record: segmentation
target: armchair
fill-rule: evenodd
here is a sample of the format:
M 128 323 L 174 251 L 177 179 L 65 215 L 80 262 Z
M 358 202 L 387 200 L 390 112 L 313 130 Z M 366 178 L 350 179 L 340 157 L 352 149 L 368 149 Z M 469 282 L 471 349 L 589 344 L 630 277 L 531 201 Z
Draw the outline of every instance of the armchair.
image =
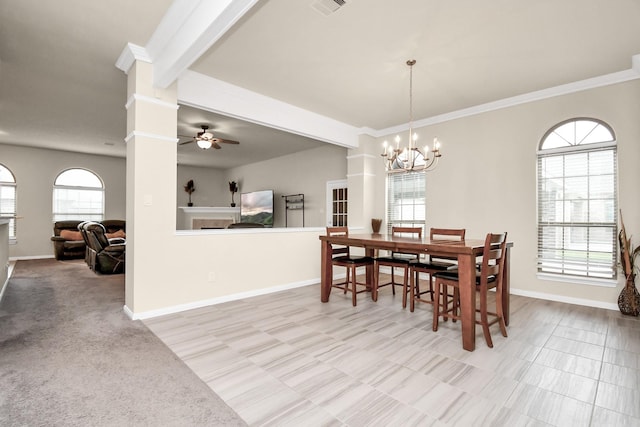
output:
M 53 230 L 54 234 L 51 238 L 53 245 L 55 259 L 60 260 L 77 259 L 88 258 L 88 254 L 86 238 L 83 228 L 84 224 L 94 221 L 67 220 L 53 222 Z M 104 226 L 106 231 L 106 235 L 113 244 L 115 242 L 120 243 L 124 242 L 126 227 L 126 220 L 104 220 L 101 222 Z M 116 242 L 112 239 L 120 239 Z
M 91 269 L 97 273 L 108 274 L 115 274 L 124 273 L 125 265 L 125 255 L 126 243 L 124 240 L 116 242 L 107 239 L 105 226 L 100 223 L 92 222 L 83 225 L 84 230 L 86 234 L 88 248 L 87 261 Z
M 78 230 L 78 225 L 82 222 L 77 220 L 67 220 L 63 221 L 56 221 L 53 226 L 54 235 L 50 238 L 53 243 L 55 260 L 63 260 L 81 258 L 85 257 L 85 242 L 81 234 Z

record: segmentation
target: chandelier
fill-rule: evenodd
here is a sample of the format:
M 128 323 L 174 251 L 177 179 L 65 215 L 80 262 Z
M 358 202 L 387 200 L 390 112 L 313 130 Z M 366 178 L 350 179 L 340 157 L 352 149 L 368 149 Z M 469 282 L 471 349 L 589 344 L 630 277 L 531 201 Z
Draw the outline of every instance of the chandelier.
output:
M 427 144 L 421 149 L 417 144 L 418 135 L 413 130 L 413 119 L 412 70 L 417 60 L 408 60 L 406 63 L 410 69 L 409 100 L 409 139 L 408 146 L 404 147 L 400 147 L 401 138 L 397 134 L 395 138 L 395 147 L 390 146 L 386 140 L 383 144 L 383 151 L 382 156 L 387 172 L 405 172 L 414 171 L 431 170 L 436 167 L 441 156 L 440 149 L 440 142 L 434 137 L 432 149 Z

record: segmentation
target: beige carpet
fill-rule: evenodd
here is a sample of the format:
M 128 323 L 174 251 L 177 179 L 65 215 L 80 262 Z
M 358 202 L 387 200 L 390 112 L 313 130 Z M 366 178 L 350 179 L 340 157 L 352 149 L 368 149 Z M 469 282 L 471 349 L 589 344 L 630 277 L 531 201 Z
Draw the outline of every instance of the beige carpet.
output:
M 139 321 L 132 321 L 123 313 L 124 295 L 124 275 L 104 276 L 94 274 L 82 261 L 33 260 L 17 262 L 0 307 L 0 426 L 207 426 L 238 426 L 247 424 Z

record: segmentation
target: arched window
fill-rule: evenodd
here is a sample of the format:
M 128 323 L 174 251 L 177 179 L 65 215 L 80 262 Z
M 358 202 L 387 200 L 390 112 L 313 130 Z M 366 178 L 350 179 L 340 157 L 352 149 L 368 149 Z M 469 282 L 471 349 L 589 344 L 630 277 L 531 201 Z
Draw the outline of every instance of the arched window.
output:
M 16 240 L 16 226 L 15 221 L 17 212 L 16 197 L 16 181 L 12 172 L 2 164 L 0 164 L 0 216 L 10 218 L 9 227 L 9 240 Z
M 54 183 L 53 194 L 53 221 L 68 220 L 88 220 L 101 221 L 104 216 L 104 188 L 102 180 L 94 173 L 85 169 L 74 168 L 65 170 L 58 175 Z
M 617 145 L 613 130 L 604 121 L 588 118 L 576 118 L 558 124 L 548 131 L 541 140 L 538 152 L 538 273 L 600 279 L 616 279 L 617 229 Z

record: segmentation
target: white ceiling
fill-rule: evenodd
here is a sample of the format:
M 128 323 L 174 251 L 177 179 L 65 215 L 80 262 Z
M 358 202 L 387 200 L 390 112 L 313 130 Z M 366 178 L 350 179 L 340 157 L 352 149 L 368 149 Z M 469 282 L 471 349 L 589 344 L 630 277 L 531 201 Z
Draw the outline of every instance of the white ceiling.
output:
M 414 70 L 414 119 L 421 119 L 535 91 L 631 69 L 631 57 L 640 53 L 640 2 L 636 0 L 605 2 L 598 0 L 529 1 L 521 0 L 458 1 L 404 0 L 398 3 L 380 0 L 350 0 L 334 14 L 325 17 L 310 6 L 315 0 L 261 0 L 189 68 L 195 71 L 357 127 L 383 129 L 405 123 L 408 118 L 408 58 L 418 60 Z M 124 156 L 126 77 L 114 64 L 128 41 L 144 47 L 172 2 L 168 0 L 111 0 L 104 2 L 80 0 L 0 0 L 0 143 L 47 147 L 89 153 Z M 201 151 L 192 144 L 179 146 L 179 163 L 222 167 L 260 160 L 263 152 L 291 151 L 300 142 L 309 148 L 319 143 L 220 115 L 181 106 L 177 134 L 193 135 L 203 123 L 211 125 L 217 136 L 241 141 L 239 146 L 226 145 L 220 150 Z

